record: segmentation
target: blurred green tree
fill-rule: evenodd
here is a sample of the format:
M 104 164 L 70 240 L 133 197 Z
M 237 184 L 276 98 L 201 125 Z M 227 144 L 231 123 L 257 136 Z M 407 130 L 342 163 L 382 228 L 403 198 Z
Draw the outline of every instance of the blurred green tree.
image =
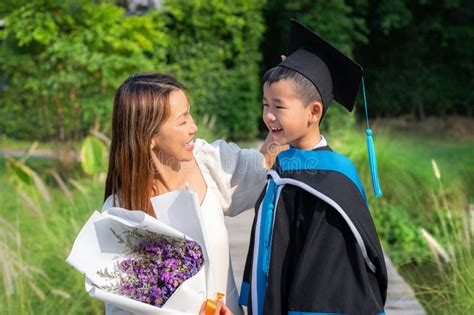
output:
M 227 136 L 233 139 L 252 138 L 257 134 L 260 109 L 260 100 L 259 71 L 261 56 L 259 49 L 261 37 L 264 30 L 262 12 L 264 1 L 238 0 L 234 1 L 216 0 L 197 1 L 177 0 L 166 2 L 163 8 L 170 38 L 170 44 L 168 54 L 168 62 L 171 71 L 186 84 L 194 105 L 193 111 L 199 119 L 207 115 L 214 115 L 216 133 L 221 136 Z
M 474 70 L 474 2 L 467 0 L 432 1 L 428 0 L 409 1 L 405 0 L 385 0 L 381 1 L 369 0 L 364 12 L 369 30 L 369 45 L 359 45 L 354 54 L 366 67 L 371 87 L 368 92 L 379 115 L 394 115 L 410 113 L 421 119 L 429 115 L 460 114 L 472 116 L 474 107 L 474 82 L 471 77 Z
M 129 15 L 112 1 L 60 0 L 43 0 L 21 1 L 8 0 L 0 6 L 0 14 L 4 16 L 5 27 L 0 33 L 0 59 L 0 83 L 4 83 L 4 87 L 0 92 L 1 99 L 0 116 L 0 132 L 16 138 L 66 141 L 83 137 L 98 117 L 108 122 L 111 113 L 113 92 L 128 75 L 138 72 L 153 71 L 169 72 L 185 82 L 195 105 L 193 109 L 198 118 L 203 117 L 205 113 L 215 115 L 215 127 L 218 134 L 236 139 L 252 137 L 256 134 L 259 110 L 257 99 L 259 94 L 258 77 L 260 55 L 258 51 L 263 24 L 260 12 L 264 3 L 247 0 L 229 2 L 222 0 L 192 1 L 174 1 L 164 2 L 162 8 L 139 15 Z
M 111 93 L 128 74 L 138 71 L 154 70 L 154 60 L 164 60 L 168 38 L 163 31 L 163 23 L 151 16 L 125 16 L 124 10 L 110 3 L 95 4 L 85 0 L 63 1 L 51 1 L 35 0 L 19 6 L 5 17 L 5 28 L 2 33 L 3 44 L 0 51 L 2 62 L 0 68 L 6 87 L 2 94 L 2 128 L 8 135 L 11 128 L 19 138 L 36 137 L 42 139 L 55 139 L 63 141 L 82 137 L 97 116 L 107 117 L 110 113 L 111 105 Z
M 369 113 L 373 116 L 393 116 L 403 114 L 410 114 L 422 119 L 428 115 L 460 114 L 470 116 L 474 115 L 474 82 L 471 77 L 474 70 L 474 2 L 467 0 L 448 0 L 444 1 L 428 0 L 345 0 L 323 1 L 295 0 L 290 2 L 281 0 L 269 0 L 264 12 L 265 19 L 268 29 L 264 36 L 263 47 L 264 58 L 262 72 L 279 63 L 279 55 L 285 53 L 290 18 L 296 18 L 328 40 L 364 66 L 369 103 Z M 335 114 L 328 125 L 337 127 L 339 121 L 344 121 L 344 116 Z

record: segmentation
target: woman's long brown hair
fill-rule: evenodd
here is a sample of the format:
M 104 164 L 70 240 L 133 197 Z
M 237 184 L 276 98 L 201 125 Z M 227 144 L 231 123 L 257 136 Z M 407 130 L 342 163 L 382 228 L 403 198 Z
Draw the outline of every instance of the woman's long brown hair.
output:
M 169 75 L 157 73 L 145 73 L 130 76 L 117 90 L 114 100 L 112 120 L 112 135 L 108 171 L 105 189 L 105 199 L 113 195 L 113 205 L 116 206 L 115 201 L 117 196 L 121 207 L 131 210 L 141 210 L 155 217 L 150 200 L 152 189 L 153 171 L 151 161 L 150 143 L 153 136 L 157 134 L 169 115 L 170 110 L 169 97 L 172 91 L 184 89 L 182 85 Z

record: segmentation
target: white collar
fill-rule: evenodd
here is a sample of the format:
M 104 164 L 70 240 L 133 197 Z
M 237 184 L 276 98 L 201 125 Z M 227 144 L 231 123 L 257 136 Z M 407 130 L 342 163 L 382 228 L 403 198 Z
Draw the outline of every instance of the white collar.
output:
M 326 140 L 324 136 L 321 135 L 321 139 L 313 148 L 313 150 L 317 148 L 324 147 L 328 145 Z

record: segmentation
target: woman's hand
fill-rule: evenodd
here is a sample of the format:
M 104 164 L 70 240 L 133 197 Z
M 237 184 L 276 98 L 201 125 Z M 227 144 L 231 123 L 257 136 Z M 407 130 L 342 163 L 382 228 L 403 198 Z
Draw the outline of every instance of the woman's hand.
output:
M 288 145 L 283 145 L 274 140 L 270 130 L 269 131 L 265 140 L 260 149 L 260 152 L 264 155 L 265 163 L 265 167 L 267 170 L 271 169 L 274 163 L 279 152 L 283 151 L 288 149 Z
M 218 299 L 215 313 L 212 315 L 233 315 L 233 314 L 229 308 L 225 305 L 222 298 L 220 299 Z M 206 313 L 205 311 L 207 302 L 205 301 L 203 304 L 199 313 L 199 315 L 206 315 Z

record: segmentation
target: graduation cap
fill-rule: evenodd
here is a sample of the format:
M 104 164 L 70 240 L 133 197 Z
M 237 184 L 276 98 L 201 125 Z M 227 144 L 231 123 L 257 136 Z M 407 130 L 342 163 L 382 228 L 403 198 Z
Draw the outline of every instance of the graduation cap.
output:
M 319 36 L 295 20 L 291 20 L 288 52 L 287 57 L 279 66 L 285 67 L 293 70 L 301 74 L 313 83 L 321 96 L 325 113 L 334 99 L 350 111 L 353 109 L 361 82 L 363 68 Z
M 295 20 L 291 20 L 288 52 L 286 59 L 279 64 L 279 66 L 291 69 L 301 74 L 313 83 L 321 96 L 324 109 L 322 114 L 325 114 L 333 99 L 352 112 L 358 94 L 359 88 L 362 85 L 364 103 L 367 127 L 366 131 L 370 169 L 375 196 L 380 197 L 382 194 L 378 177 L 375 150 L 372 137 L 372 131 L 369 127 L 365 89 L 363 77 L 363 67 L 348 57 L 318 35 Z

